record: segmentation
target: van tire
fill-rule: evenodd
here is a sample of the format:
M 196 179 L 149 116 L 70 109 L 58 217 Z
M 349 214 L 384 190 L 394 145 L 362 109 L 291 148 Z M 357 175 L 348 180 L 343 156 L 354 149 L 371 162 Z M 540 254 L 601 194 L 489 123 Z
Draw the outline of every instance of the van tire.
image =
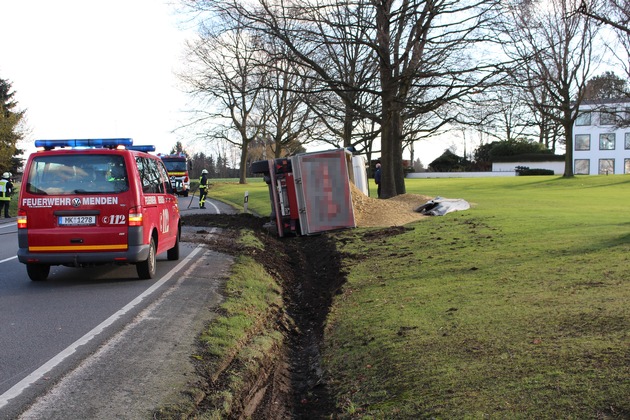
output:
M 27 272 L 29 278 L 33 281 L 46 281 L 50 271 L 50 265 L 40 264 L 26 264 Z
M 155 241 L 152 236 L 149 246 L 149 252 L 147 260 L 137 263 L 136 267 L 138 276 L 141 280 L 151 279 L 155 276 L 156 272 L 156 248 Z
M 182 229 L 178 228 L 175 245 L 171 249 L 167 250 L 167 259 L 171 261 L 179 260 L 180 256 L 180 240 L 181 230 Z
M 184 197 L 188 197 L 189 193 L 189 191 L 187 190 L 185 191 L 184 191 L 183 195 Z

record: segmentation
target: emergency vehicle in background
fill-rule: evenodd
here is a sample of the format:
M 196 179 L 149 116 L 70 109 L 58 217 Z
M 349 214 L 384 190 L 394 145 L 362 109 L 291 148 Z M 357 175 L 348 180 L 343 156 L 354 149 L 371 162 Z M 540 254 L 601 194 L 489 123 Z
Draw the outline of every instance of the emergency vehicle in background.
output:
M 190 187 L 189 167 L 187 157 L 182 153 L 174 155 L 166 155 L 158 154 L 164 163 L 170 179 L 171 184 L 176 193 L 185 197 L 187 197 L 189 193 Z
M 116 139 L 39 140 L 34 143 L 38 150 L 30 155 L 26 164 L 18 202 L 18 260 L 25 265 L 30 279 L 34 281 L 46 280 L 52 264 L 78 267 L 105 264 L 135 264 L 139 278 L 148 280 L 156 275 L 156 255 L 166 252 L 169 260 L 179 260 L 181 224 L 177 199 L 162 160 L 149 152 L 155 150 L 154 146 L 133 146 L 132 138 Z

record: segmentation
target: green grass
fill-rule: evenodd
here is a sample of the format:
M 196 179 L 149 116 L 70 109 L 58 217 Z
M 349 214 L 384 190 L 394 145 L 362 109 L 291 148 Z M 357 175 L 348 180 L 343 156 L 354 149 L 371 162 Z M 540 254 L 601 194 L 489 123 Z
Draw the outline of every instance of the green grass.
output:
M 215 181 L 213 179 L 207 196 L 230 204 L 243 212 L 245 192 L 248 192 L 248 212 L 259 215 L 268 215 L 271 210 L 268 187 L 261 177 L 248 179 L 248 184 L 238 184 L 238 180 L 231 180 Z
M 219 314 L 199 336 L 200 354 L 193 355 L 200 363 L 200 368 L 205 371 L 204 377 L 209 379 L 207 383 L 189 387 L 184 393 L 193 397 L 181 401 L 176 405 L 159 409 L 160 418 L 197 418 L 198 408 L 194 402 L 196 393 L 200 395 L 198 402 L 206 397 L 202 418 L 218 419 L 229 418 L 235 404 L 239 403 L 243 396 L 250 388 L 249 384 L 258 378 L 261 368 L 280 347 L 283 339 L 281 332 L 276 329 L 279 315 L 278 311 L 282 306 L 282 291 L 274 279 L 266 272 L 263 267 L 248 256 L 241 256 L 236 258 L 230 277 L 226 283 L 223 293 L 225 299 L 220 307 Z M 242 234 L 246 246 L 259 247 L 260 242 L 250 240 L 255 236 L 245 230 Z M 215 392 L 215 388 L 219 388 L 220 392 Z
M 375 418 L 577 418 L 629 417 L 630 413 L 630 287 L 627 275 L 630 246 L 629 189 L 630 176 L 563 179 L 556 177 L 524 177 L 491 179 L 408 180 L 408 192 L 466 199 L 474 205 L 471 210 L 416 222 L 407 233 L 367 242 L 361 229 L 338 235 L 355 240 L 342 242 L 349 276 L 344 295 L 338 298 L 328 324 L 326 359 L 340 402 L 359 415 Z
M 348 418 L 630 418 L 630 283 L 627 272 L 630 265 L 630 177 L 621 175 L 562 178 L 549 176 L 469 179 L 408 179 L 407 193 L 465 199 L 473 205 L 470 210 L 427 219 L 407 225 L 410 229 L 398 235 L 376 236 L 377 229 L 353 229 L 336 233 L 348 280 L 342 293 L 336 299 L 327 323 L 324 363 L 340 408 Z M 250 190 L 249 207 L 266 214 L 269 208 L 266 186 L 229 184 L 212 186 L 224 201 L 242 202 L 243 190 Z
M 215 361 L 221 365 L 225 359 L 230 357 L 230 353 L 241 348 L 250 338 L 260 332 L 264 325 L 257 325 L 257 322 L 265 322 L 269 308 L 276 308 L 281 306 L 281 290 L 275 281 L 269 274 L 264 272 L 263 267 L 256 263 L 249 257 L 238 257 L 233 267 L 232 272 L 223 292 L 226 299 L 221 305 L 222 316 L 212 323 L 207 331 L 201 335 L 200 340 L 206 352 L 215 357 Z M 215 366 L 210 370 L 216 370 Z

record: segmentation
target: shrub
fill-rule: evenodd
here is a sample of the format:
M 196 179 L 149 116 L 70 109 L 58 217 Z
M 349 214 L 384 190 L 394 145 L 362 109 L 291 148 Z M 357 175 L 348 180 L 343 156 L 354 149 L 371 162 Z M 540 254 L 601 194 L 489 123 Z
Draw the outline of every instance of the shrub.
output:
M 518 176 L 523 176 L 546 175 L 554 175 L 554 171 L 549 169 L 544 169 L 538 168 L 530 169 L 529 167 L 521 166 L 516 166 L 515 170 Z

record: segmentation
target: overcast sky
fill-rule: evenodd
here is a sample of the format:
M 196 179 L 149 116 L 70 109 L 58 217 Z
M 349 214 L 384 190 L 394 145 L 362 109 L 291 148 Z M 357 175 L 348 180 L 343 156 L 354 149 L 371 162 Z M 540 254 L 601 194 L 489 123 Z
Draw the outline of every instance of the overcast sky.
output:
M 186 107 L 186 96 L 178 90 L 175 73 L 180 67 L 186 33 L 178 27 L 178 19 L 171 7 L 161 0 L 20 0 L 2 2 L 2 23 L 0 27 L 0 78 L 10 81 L 21 109 L 26 109 L 28 122 L 31 132 L 29 139 L 132 137 L 135 144 L 155 144 L 158 152 L 168 152 L 179 138 L 171 133 L 184 119 L 182 112 Z
M 212 155 L 212 150 L 172 132 L 186 120 L 187 96 L 180 91 L 175 73 L 184 66 L 183 55 L 185 39 L 193 36 L 191 31 L 182 30 L 181 18 L 165 0 L 14 0 L 1 2 L 2 22 L 0 26 L 0 78 L 10 81 L 21 109 L 26 109 L 30 133 L 27 139 L 32 143 L 23 145 L 28 152 L 33 151 L 32 141 L 36 139 L 131 137 L 135 144 L 154 144 L 159 152 L 166 153 L 180 140 L 190 152 L 203 151 Z M 441 139 L 416 143 L 416 154 L 426 166 L 452 144 Z

